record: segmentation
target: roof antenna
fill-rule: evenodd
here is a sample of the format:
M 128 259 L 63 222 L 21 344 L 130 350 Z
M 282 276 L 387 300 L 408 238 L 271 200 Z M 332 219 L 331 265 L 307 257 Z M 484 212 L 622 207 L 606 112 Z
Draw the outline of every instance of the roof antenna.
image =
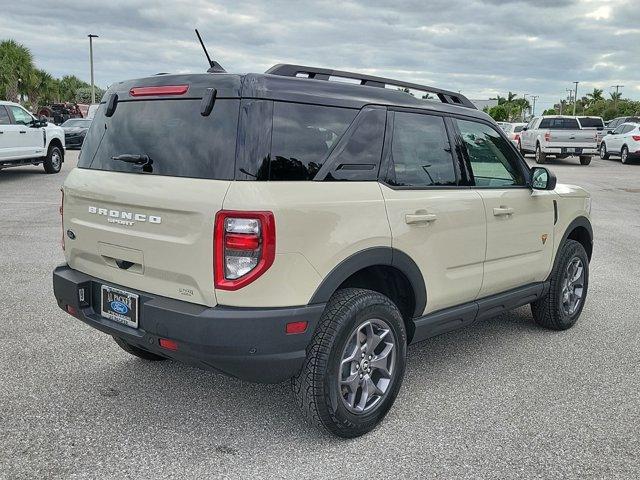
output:
M 195 29 L 195 32 L 207 58 L 210 68 L 206 71 L 209 73 L 226 73 L 226 70 L 217 62 L 211 59 L 205 46 L 200 34 L 199 35 L 198 29 Z

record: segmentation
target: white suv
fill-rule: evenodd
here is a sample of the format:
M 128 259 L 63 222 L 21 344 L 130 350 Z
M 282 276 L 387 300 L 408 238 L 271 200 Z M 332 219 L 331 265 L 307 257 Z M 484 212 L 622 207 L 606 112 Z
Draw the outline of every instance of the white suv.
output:
M 611 156 L 619 156 L 622 163 L 626 164 L 631 159 L 640 157 L 640 123 L 623 123 L 614 129 L 611 133 L 606 135 L 602 140 L 600 147 L 600 157 L 607 160 Z
M 176 359 L 255 382 L 279 382 L 290 378 L 298 404 L 309 420 L 340 436 L 353 437 L 369 431 L 384 417 L 399 392 L 406 366 L 406 346 L 529 303 L 536 323 L 551 329 L 568 329 L 579 319 L 587 294 L 592 243 L 589 194 L 579 187 L 559 184 L 545 167 L 530 168 L 495 122 L 459 93 L 372 76 L 292 65 L 277 65 L 264 74 L 237 75 L 222 73 L 154 76 L 115 84 L 108 90 L 88 132 L 76 168 L 67 176 L 63 189 L 63 234 L 66 263 L 53 272 L 54 293 L 60 308 L 89 325 L 108 334 L 127 352 L 148 360 Z M 427 93 L 435 95 L 436 101 L 421 98 Z M 397 88 L 416 90 L 414 97 Z M 354 79 L 356 84 L 331 79 Z
M 37 119 L 20 105 L 12 102 L 0 101 L 0 169 L 24 165 L 34 165 L 43 164 L 46 173 L 59 173 L 64 159 L 65 138 L 63 129 L 46 121 Z

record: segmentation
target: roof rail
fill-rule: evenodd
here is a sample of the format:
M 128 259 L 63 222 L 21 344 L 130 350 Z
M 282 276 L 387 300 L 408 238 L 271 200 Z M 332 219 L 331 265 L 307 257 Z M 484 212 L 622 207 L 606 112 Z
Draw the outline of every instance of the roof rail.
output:
M 306 75 L 306 77 L 301 77 L 319 80 L 328 80 L 332 77 L 338 77 L 349 79 L 358 80 L 361 85 L 384 88 L 389 85 L 404 88 L 416 90 L 435 94 L 442 103 L 457 105 L 469 108 L 476 109 L 476 106 L 467 98 L 459 93 L 428 86 L 395 80 L 387 78 L 368 75 L 344 71 L 290 64 L 277 64 L 268 69 L 265 73 L 273 75 L 292 77 L 300 77 L 300 75 Z

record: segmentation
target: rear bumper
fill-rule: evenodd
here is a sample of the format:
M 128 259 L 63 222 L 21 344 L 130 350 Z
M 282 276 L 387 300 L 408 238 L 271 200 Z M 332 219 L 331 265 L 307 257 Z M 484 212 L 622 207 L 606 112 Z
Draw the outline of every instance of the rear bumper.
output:
M 120 337 L 130 343 L 153 353 L 194 365 L 218 371 L 245 380 L 262 383 L 276 383 L 288 379 L 300 369 L 306 356 L 306 350 L 324 308 L 324 304 L 285 308 L 238 308 L 217 306 L 213 308 L 154 295 L 105 282 L 62 265 L 53 271 L 53 289 L 59 307 L 66 311 L 68 305 L 74 308 L 78 319 L 107 334 Z M 140 299 L 139 314 L 139 328 L 135 329 L 100 316 L 100 290 L 103 283 L 139 294 Z M 287 335 L 284 328 L 288 322 L 309 321 L 307 329 L 303 334 Z M 178 343 L 178 351 L 165 350 L 159 346 L 159 338 L 173 339 Z M 80 303 L 80 289 L 84 290 L 85 302 Z
M 589 147 L 543 147 L 542 151 L 547 154 L 565 154 L 570 155 L 574 154 L 574 148 L 581 150 L 579 153 L 575 153 L 577 155 L 597 155 L 599 152 L 597 146 L 593 146 Z

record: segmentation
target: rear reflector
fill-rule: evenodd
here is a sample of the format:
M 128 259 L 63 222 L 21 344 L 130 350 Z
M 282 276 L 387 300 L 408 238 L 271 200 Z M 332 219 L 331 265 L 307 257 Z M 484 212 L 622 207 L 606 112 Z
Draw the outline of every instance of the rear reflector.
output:
M 286 323 L 286 333 L 289 334 L 298 334 L 303 333 L 307 330 L 308 322 L 306 321 L 300 321 L 296 322 Z
M 130 96 L 157 96 L 178 95 L 183 95 L 188 91 L 189 85 L 166 85 L 164 86 L 134 87 L 130 89 Z
M 74 316 L 77 316 L 77 309 L 74 307 L 70 305 L 68 305 L 66 306 L 66 310 L 70 315 Z
M 159 338 L 159 343 L 160 347 L 169 350 L 173 351 L 177 351 L 178 349 L 178 344 L 176 341 L 168 339 L 163 338 Z

